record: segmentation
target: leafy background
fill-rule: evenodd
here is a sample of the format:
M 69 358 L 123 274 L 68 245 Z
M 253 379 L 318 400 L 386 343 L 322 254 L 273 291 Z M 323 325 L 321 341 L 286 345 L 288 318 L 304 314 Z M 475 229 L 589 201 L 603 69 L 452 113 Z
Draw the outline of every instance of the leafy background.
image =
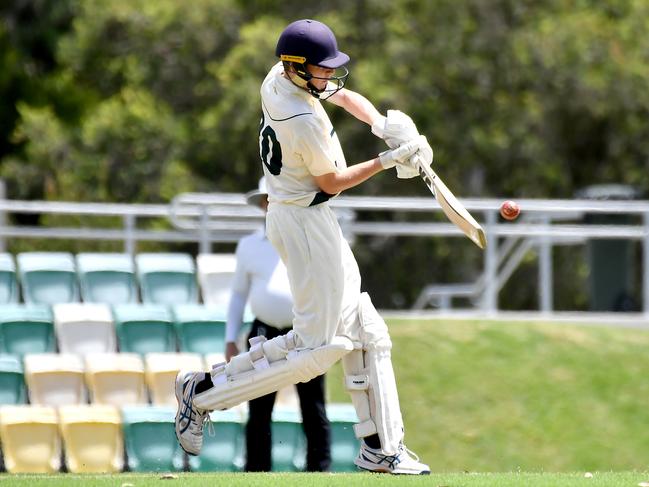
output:
M 337 34 L 339 47 L 351 56 L 349 87 L 368 96 L 382 111 L 395 107 L 411 115 L 435 149 L 435 168 L 460 196 L 526 198 L 569 198 L 588 185 L 616 182 L 631 185 L 646 195 L 649 183 L 649 3 L 643 0 L 367 0 L 322 2 L 251 0 L 111 0 L 13 0 L 0 5 L 0 173 L 10 198 L 102 202 L 165 202 L 184 191 L 243 192 L 255 187 L 261 174 L 257 144 L 260 82 L 275 61 L 274 48 L 279 33 L 288 22 L 307 17 L 327 22 Z M 382 307 L 410 306 L 423 285 L 430 282 L 462 282 L 474 280 L 483 259 L 476 250 L 453 239 L 364 238 L 354 248 L 368 288 Z M 587 305 L 584 289 L 587 272 L 583 249 L 562 249 L 555 253 L 556 307 L 576 310 Z M 350 164 L 371 158 L 384 147 L 364 126 L 341 110 L 329 110 Z M 510 300 L 500 306 L 533 310 L 538 304 L 529 283 L 537 267 L 531 255 L 508 283 Z M 401 181 L 385 173 L 350 192 L 368 195 L 426 195 L 426 189 L 418 180 Z M 49 219 L 36 215 L 23 217 L 33 224 L 47 225 Z M 14 245 L 13 250 L 43 246 L 33 242 Z M 75 251 L 78 243 L 63 243 Z

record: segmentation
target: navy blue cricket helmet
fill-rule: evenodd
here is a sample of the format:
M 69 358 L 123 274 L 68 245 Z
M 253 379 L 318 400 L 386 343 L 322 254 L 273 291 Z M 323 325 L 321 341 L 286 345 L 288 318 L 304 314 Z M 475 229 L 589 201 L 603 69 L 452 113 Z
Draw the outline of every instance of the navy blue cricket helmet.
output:
M 349 74 L 345 66 L 349 62 L 350 58 L 347 54 L 339 50 L 335 36 L 331 29 L 325 24 L 315 20 L 303 19 L 291 23 L 284 29 L 279 38 L 276 49 L 276 55 L 285 63 L 290 63 L 294 66 L 296 74 L 306 82 L 306 87 L 313 96 L 320 98 L 323 93 L 327 92 L 329 96 L 342 89 Z M 326 79 L 336 84 L 335 89 L 317 90 L 309 81 L 315 77 L 305 68 L 307 64 L 318 66 L 325 68 L 337 69 L 341 68 L 344 72 L 339 76 L 334 76 Z

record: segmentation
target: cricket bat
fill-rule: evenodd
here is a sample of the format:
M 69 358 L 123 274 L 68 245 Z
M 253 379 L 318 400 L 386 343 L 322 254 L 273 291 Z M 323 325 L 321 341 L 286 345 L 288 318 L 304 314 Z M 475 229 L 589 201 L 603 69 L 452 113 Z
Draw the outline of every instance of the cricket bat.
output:
M 484 231 L 480 225 L 457 199 L 444 183 L 429 166 L 424 164 L 418 156 L 415 163 L 419 173 L 436 199 L 448 219 L 453 223 L 470 239 L 479 247 L 483 250 L 486 246 L 487 242 Z

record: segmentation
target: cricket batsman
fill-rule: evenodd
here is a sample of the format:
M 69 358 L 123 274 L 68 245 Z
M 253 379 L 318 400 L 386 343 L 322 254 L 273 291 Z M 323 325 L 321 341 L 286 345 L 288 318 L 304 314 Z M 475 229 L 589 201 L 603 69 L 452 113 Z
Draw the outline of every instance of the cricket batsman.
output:
M 355 464 L 363 470 L 396 474 L 430 474 L 430 469 L 405 447 L 403 422 L 391 359 L 391 342 L 387 327 L 366 293 L 361 293 L 359 268 L 328 201 L 343 191 L 356 186 L 383 170 L 396 167 L 399 178 L 418 175 L 413 158 L 431 165 L 433 153 L 425 138 L 419 135 L 411 119 L 401 112 L 389 110 L 386 118 L 363 96 L 344 87 L 348 74 L 349 55 L 339 51 L 334 33 L 321 22 L 306 19 L 290 23 L 280 35 L 275 52 L 280 61 L 272 67 L 261 86 L 262 114 L 259 130 L 260 155 L 268 188 L 269 204 L 266 220 L 266 234 L 286 265 L 294 304 L 293 329 L 286 334 L 267 341 L 264 337 L 252 338 L 249 352 L 235 356 L 229 362 L 214 365 L 210 373 L 181 371 L 176 378 L 176 433 L 183 450 L 192 455 L 200 454 L 204 424 L 211 410 L 222 410 L 275 391 L 287 385 L 307 381 L 326 372 L 335 362 L 342 359 L 345 382 L 359 419 L 353 430 L 361 442 Z M 371 159 L 348 167 L 336 133 L 322 105 L 324 100 L 343 109 L 365 124 L 392 148 Z

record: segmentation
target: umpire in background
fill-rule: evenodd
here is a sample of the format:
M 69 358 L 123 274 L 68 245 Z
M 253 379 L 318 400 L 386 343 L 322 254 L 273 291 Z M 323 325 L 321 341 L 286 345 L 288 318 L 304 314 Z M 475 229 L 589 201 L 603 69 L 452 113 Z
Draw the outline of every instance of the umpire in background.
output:
M 292 327 L 293 305 L 286 268 L 262 229 L 239 240 L 236 251 L 237 261 L 226 325 L 226 362 L 239 353 L 236 341 L 242 323 L 245 306 L 248 299 L 255 318 L 249 337 L 264 336 L 268 339 L 287 333 Z M 306 470 L 312 472 L 329 471 L 331 462 L 330 451 L 330 428 L 325 409 L 325 397 L 324 374 L 306 383 L 296 384 L 303 420 L 303 427 L 307 442 Z M 271 418 L 276 392 L 249 401 L 249 418 L 246 427 L 246 459 L 245 470 L 251 472 L 271 470 Z M 247 202 L 266 211 L 268 203 L 264 177 L 259 181 L 259 189 L 247 193 Z

